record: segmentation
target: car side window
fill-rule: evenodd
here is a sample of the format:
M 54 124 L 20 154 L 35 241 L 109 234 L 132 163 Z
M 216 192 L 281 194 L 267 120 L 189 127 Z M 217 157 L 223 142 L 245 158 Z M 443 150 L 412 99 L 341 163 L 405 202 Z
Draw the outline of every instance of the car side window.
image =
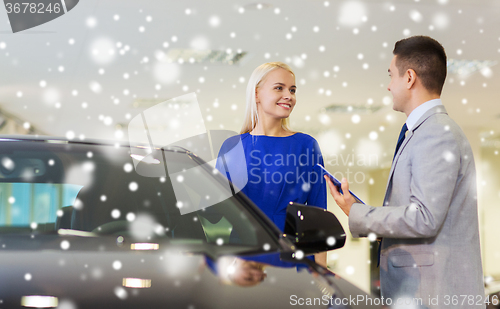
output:
M 54 231 L 58 215 L 61 215 L 61 209 L 66 206 L 75 204 L 76 197 L 82 186 L 69 184 L 31 183 L 0 183 L 0 227 L 5 229 L 9 226 L 12 230 L 19 229 L 46 231 Z

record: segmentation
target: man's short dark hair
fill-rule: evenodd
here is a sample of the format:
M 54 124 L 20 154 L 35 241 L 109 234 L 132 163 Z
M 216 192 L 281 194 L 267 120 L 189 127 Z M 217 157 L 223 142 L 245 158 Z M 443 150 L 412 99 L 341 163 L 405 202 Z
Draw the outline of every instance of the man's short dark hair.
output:
M 396 65 L 401 76 L 409 69 L 413 69 L 421 80 L 423 85 L 428 91 L 440 95 L 446 78 L 447 70 L 447 60 L 445 51 L 442 45 L 435 40 L 427 36 L 413 36 L 396 42 L 393 52 L 396 57 Z

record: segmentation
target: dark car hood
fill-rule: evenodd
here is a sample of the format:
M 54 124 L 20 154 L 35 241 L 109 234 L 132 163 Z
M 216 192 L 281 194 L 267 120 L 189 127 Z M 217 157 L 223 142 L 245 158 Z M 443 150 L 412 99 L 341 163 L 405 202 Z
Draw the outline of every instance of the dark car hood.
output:
M 316 271 L 305 264 L 280 261 L 279 253 L 271 253 L 257 256 L 253 255 L 225 256 L 213 259 L 203 253 L 184 250 L 175 247 L 150 251 L 107 250 L 105 246 L 100 246 L 100 251 L 78 250 L 73 245 L 67 250 L 56 248 L 40 248 L 36 250 L 21 250 L 3 247 L 0 252 L 0 296 L 2 308 L 15 308 L 33 301 L 41 307 L 41 302 L 58 300 L 59 308 L 69 309 L 96 308 L 279 308 L 289 307 L 316 300 L 316 306 L 306 306 L 316 308 L 349 308 L 334 305 L 335 298 L 347 298 L 365 294 L 346 281 L 330 272 L 320 269 Z M 255 280 L 245 280 L 245 274 L 238 272 L 241 268 L 265 274 Z M 36 298 L 32 296 L 51 296 L 56 298 Z M 236 277 L 244 278 L 239 281 Z

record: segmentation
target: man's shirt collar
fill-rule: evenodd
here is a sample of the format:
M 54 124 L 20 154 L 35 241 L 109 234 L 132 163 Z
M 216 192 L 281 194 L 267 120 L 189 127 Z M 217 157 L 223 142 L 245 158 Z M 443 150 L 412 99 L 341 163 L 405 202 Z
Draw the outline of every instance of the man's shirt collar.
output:
M 429 110 L 436 106 L 441 105 L 442 105 L 441 99 L 435 99 L 428 101 L 420 105 L 411 112 L 406 121 L 406 125 L 407 125 L 409 131 L 411 131 L 414 127 L 419 119 Z

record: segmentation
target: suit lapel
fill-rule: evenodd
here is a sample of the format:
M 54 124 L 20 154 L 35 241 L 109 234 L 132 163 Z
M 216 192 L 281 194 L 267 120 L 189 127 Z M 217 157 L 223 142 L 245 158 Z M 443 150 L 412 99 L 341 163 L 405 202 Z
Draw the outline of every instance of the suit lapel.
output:
M 406 145 L 410 140 L 415 133 L 414 133 L 419 127 L 423 123 L 430 117 L 435 114 L 442 113 L 447 114 L 445 107 L 443 105 L 439 105 L 432 108 L 426 112 L 423 116 L 419 118 L 415 125 L 407 134 L 408 134 L 404 140 L 401 146 L 395 156 L 393 161 L 389 175 L 388 181 L 386 187 L 386 192 L 383 205 L 385 206 L 388 198 L 392 189 L 392 179 L 396 165 L 400 156 Z

